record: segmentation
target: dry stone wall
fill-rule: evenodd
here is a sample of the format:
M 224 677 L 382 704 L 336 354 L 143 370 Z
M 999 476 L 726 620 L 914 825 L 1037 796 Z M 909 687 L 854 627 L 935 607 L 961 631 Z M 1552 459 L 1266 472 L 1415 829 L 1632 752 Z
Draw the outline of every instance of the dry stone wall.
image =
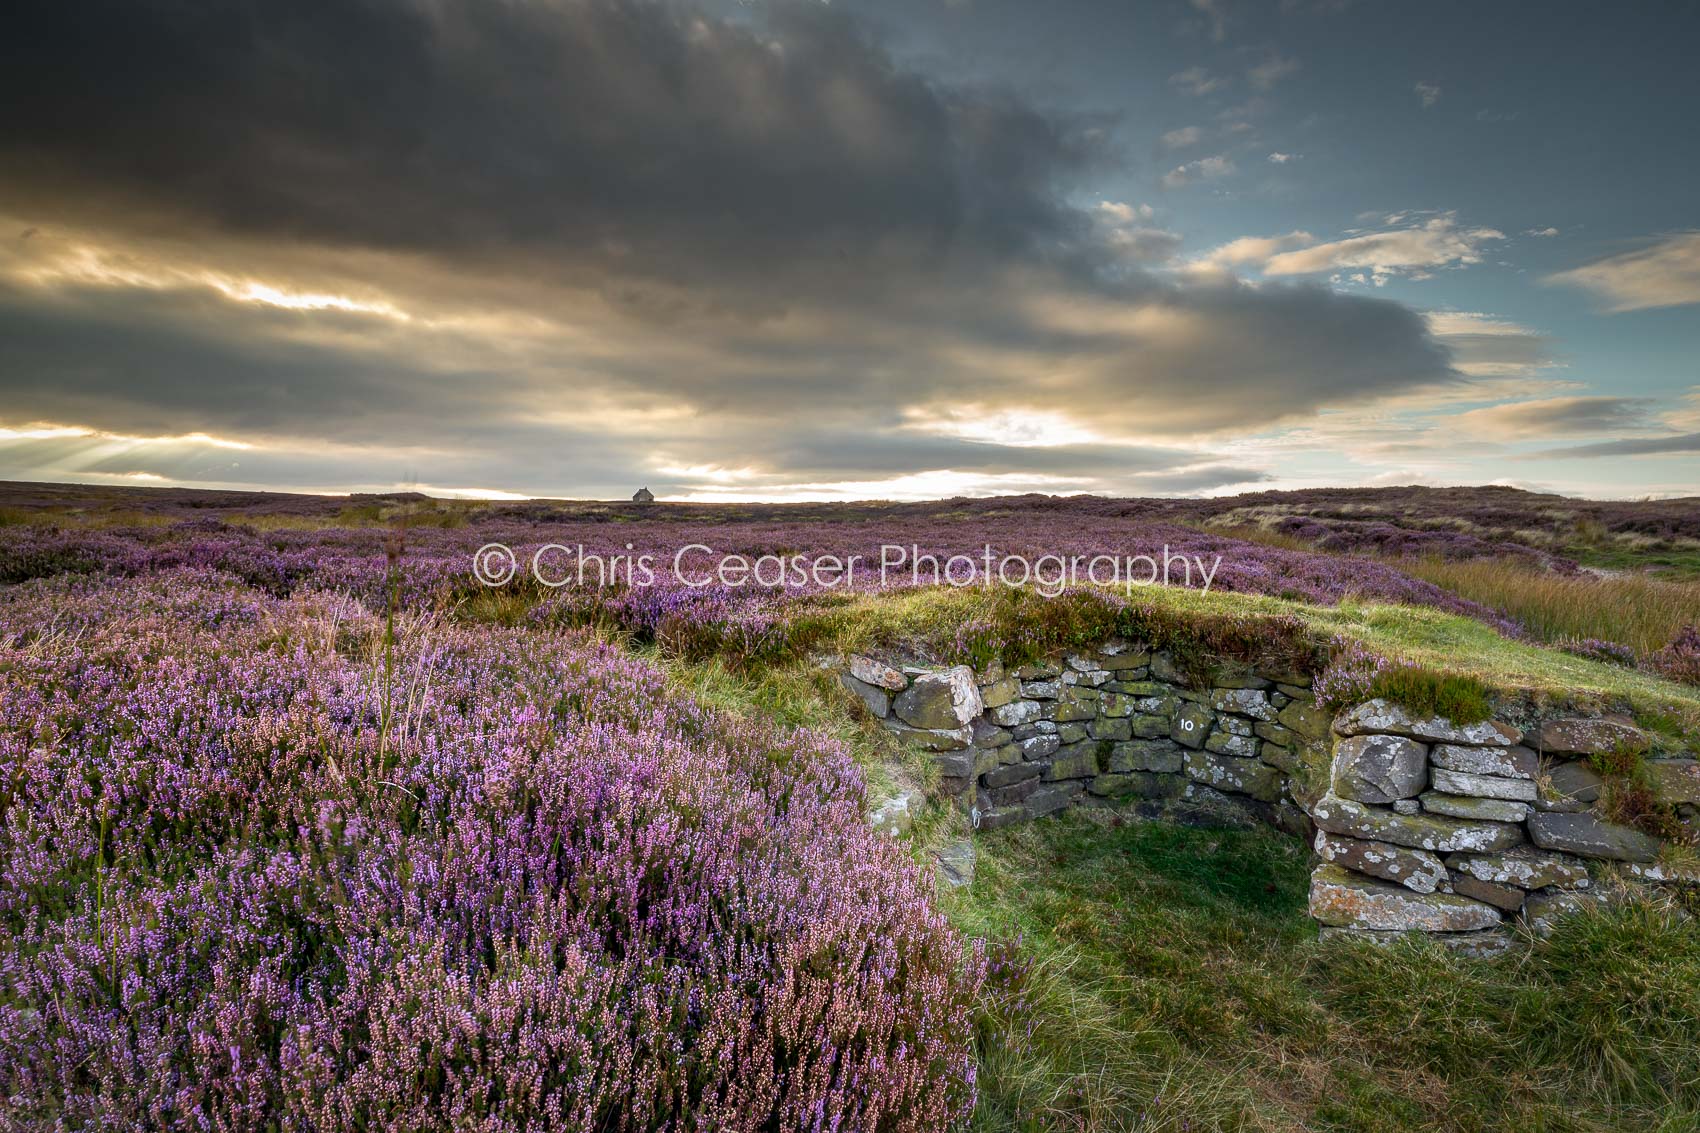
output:
M 1422 930 L 1466 948 L 1501 946 L 1517 917 L 1543 932 L 1555 915 L 1601 898 L 1596 874 L 1655 882 L 1687 880 L 1660 863 L 1661 843 L 1643 832 L 1610 822 L 1598 812 L 1603 786 L 1586 757 L 1646 742 L 1631 722 L 1609 717 L 1564 717 L 1540 722 L 1527 733 L 1501 720 L 1461 725 L 1439 718 L 1419 719 L 1387 701 L 1374 700 L 1334 717 L 1317 706 L 1308 678 L 1298 673 L 1224 670 L 1202 685 L 1187 678 L 1171 656 L 1113 640 L 1057 658 L 1010 669 L 897 665 L 858 655 L 841 662 L 840 679 L 884 726 L 934 755 L 941 793 L 960 808 L 974 830 L 991 830 L 1082 806 L 1131 806 L 1150 816 L 1212 814 L 1255 818 L 1307 838 L 1317 854 L 1309 907 L 1324 931 L 1379 936 Z M 1675 759 L 1651 765 L 1654 779 L 1700 807 L 1700 763 Z M 972 847 L 949 847 L 940 876 L 959 884 L 972 878 Z M 919 799 L 904 797 L 881 804 L 875 823 L 895 831 Z

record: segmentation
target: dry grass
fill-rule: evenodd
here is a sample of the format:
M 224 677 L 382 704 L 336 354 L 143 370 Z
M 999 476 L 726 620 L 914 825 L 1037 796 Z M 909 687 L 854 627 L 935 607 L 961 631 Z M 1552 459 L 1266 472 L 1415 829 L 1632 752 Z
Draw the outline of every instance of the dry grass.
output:
M 1684 625 L 1700 620 L 1700 583 L 1667 581 L 1636 574 L 1602 577 L 1534 571 L 1496 560 L 1451 561 L 1438 559 L 1402 560 L 1401 568 L 1461 596 L 1504 611 L 1542 640 L 1555 641 L 1565 638 L 1595 638 L 1619 642 L 1645 655 L 1667 645 Z

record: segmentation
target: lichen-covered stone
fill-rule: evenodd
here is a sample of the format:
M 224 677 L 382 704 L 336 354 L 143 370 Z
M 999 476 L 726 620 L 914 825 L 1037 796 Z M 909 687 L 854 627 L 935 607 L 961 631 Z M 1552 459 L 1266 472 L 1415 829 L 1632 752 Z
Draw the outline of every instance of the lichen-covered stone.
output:
M 1481 798 L 1533 802 L 1539 794 L 1533 779 L 1514 779 L 1474 774 L 1437 767 L 1431 771 L 1431 784 L 1435 790 L 1454 795 Z
M 1308 812 L 1318 826 L 1331 832 L 1440 852 L 1466 851 L 1483 853 L 1508 849 L 1525 841 L 1522 828 L 1516 824 L 1462 820 L 1433 815 L 1402 815 L 1331 795 L 1326 795 L 1311 804 Z
M 1095 655 L 1098 664 L 1103 669 L 1120 672 L 1145 668 L 1149 659 L 1149 652 L 1143 649 L 1135 649 L 1130 647 L 1124 651 L 1112 653 L 1101 648 Z
M 992 709 L 991 716 L 993 722 L 1004 727 L 1013 727 L 1039 720 L 1043 714 L 1043 706 L 1037 702 L 1029 700 L 1018 700 Z
M 1279 711 L 1278 720 L 1281 725 L 1310 741 L 1320 741 L 1328 737 L 1331 730 L 1332 715 L 1309 700 L 1296 699 Z
M 972 840 L 964 838 L 955 840 L 940 848 L 935 855 L 936 876 L 939 882 L 948 888 L 957 888 L 971 885 L 974 879 L 976 855 Z
M 1254 737 L 1238 735 L 1225 731 L 1212 732 L 1206 742 L 1206 749 L 1213 753 L 1244 758 L 1256 758 L 1261 748 L 1261 742 Z
M 1134 698 L 1122 692 L 1109 691 L 1101 693 L 1098 705 L 1098 709 L 1101 716 L 1114 718 L 1130 716 L 1134 710 Z
M 1605 905 L 1604 898 L 1590 893 L 1562 890 L 1531 893 L 1527 898 L 1523 911 L 1523 917 L 1526 925 L 1536 936 L 1545 937 L 1552 935 L 1558 921 L 1565 917 Z
M 1508 913 L 1517 912 L 1523 907 L 1527 892 L 1519 887 L 1481 880 L 1467 874 L 1458 874 L 1451 879 L 1452 890 L 1457 894 L 1488 903 Z
M 1604 779 L 1584 761 L 1571 761 L 1551 767 L 1548 771 L 1537 802 L 1537 809 L 1574 812 L 1584 810 L 1602 796 L 1604 788 Z
M 1182 775 L 1145 772 L 1100 774 L 1090 782 L 1089 790 L 1092 795 L 1107 798 L 1135 797 L 1145 799 L 1164 799 L 1177 797 L 1185 788 L 1187 781 Z
M 1297 773 L 1303 763 L 1300 754 L 1296 749 L 1265 741 L 1257 757 L 1289 774 Z
M 1211 705 L 1216 711 L 1239 714 L 1261 720 L 1275 720 L 1277 713 L 1269 700 L 1266 681 L 1263 687 L 1219 688 L 1212 694 Z
M 1038 762 L 1028 763 L 1024 762 L 1001 766 L 996 770 L 986 773 L 982 779 L 982 783 L 989 788 L 1000 788 L 1031 779 L 1037 779 L 1042 773 L 1044 764 Z
M 1539 889 L 1555 886 L 1586 886 L 1591 879 L 1586 863 L 1577 858 L 1532 846 L 1523 845 L 1502 853 L 1488 854 L 1455 854 L 1447 856 L 1446 863 L 1451 870 L 1469 875 L 1484 881 L 1518 886 L 1525 889 Z
M 1323 864 L 1313 872 L 1309 903 L 1311 916 L 1324 925 L 1386 931 L 1467 932 L 1490 928 L 1502 922 L 1501 913 L 1490 905 L 1465 897 L 1442 893 L 1419 894 L 1402 886 L 1360 875 L 1333 864 Z
M 1006 676 L 982 687 L 982 699 L 986 708 L 990 709 L 1009 704 L 1020 697 L 1020 683 L 1012 677 Z
M 1171 738 L 1184 746 L 1195 749 L 1202 748 L 1211 729 L 1213 714 L 1209 709 L 1200 704 L 1190 703 L 1179 710 L 1175 715 L 1170 731 Z
M 983 789 L 982 796 L 984 804 L 992 808 L 1003 808 L 1021 804 L 1042 786 L 1039 778 L 1031 778 L 1001 787 Z
M 1563 851 L 1585 857 L 1634 862 L 1651 862 L 1658 857 L 1661 844 L 1659 840 L 1629 827 L 1607 822 L 1590 813 L 1535 813 L 1527 823 L 1531 840 L 1542 848 Z
M 1084 790 L 1084 784 L 1078 781 L 1048 783 L 1030 796 L 1023 805 L 1023 809 L 1029 818 L 1037 818 L 1059 811 Z
M 1349 737 L 1338 741 L 1334 749 L 1331 780 L 1335 794 L 1361 802 L 1382 804 L 1419 795 L 1428 784 L 1427 748 L 1423 745 L 1403 736 L 1374 734 Z
M 1445 743 L 1435 745 L 1430 754 L 1430 760 L 1435 767 L 1457 772 L 1505 778 L 1534 780 L 1540 773 L 1540 761 L 1536 753 L 1526 747 L 1473 747 Z
M 970 726 L 974 745 L 978 747 L 987 748 L 999 747 L 1009 743 L 1013 737 L 1012 733 L 995 725 L 986 716 L 976 717 Z
M 1318 829 L 1313 843 L 1315 851 L 1322 860 L 1344 866 L 1357 872 L 1399 884 L 1418 893 L 1433 893 L 1448 880 L 1447 871 L 1437 856 L 1431 852 L 1380 842 L 1357 839 Z
M 1375 733 L 1388 733 L 1426 741 L 1481 746 L 1513 746 L 1522 738 L 1518 730 L 1499 721 L 1487 721 L 1465 725 L 1460 725 L 1439 717 L 1416 718 L 1405 709 L 1384 698 L 1378 698 L 1356 706 L 1335 721 L 1334 728 L 1340 735 L 1351 736 Z
M 1218 715 L 1215 724 L 1216 729 L 1236 736 L 1249 737 L 1254 735 L 1254 721 L 1247 718 L 1230 715 Z
M 1097 775 L 1101 769 L 1096 751 L 1096 744 L 1087 742 L 1064 749 L 1054 756 L 1044 775 L 1046 781 L 1087 778 Z
M 1021 692 L 1023 697 L 1031 699 L 1048 700 L 1053 700 L 1062 693 L 1063 685 L 1059 677 L 1035 680 L 1025 680 L 1021 682 Z
M 891 703 L 891 694 L 884 689 L 860 680 L 849 673 L 839 673 L 839 682 L 860 700 L 872 715 L 880 719 L 885 719 L 890 715 Z
M 890 837 L 901 837 L 909 833 L 916 818 L 925 804 L 925 794 L 917 788 L 903 786 L 871 808 L 868 815 L 869 824 L 877 832 Z
M 1047 759 L 1056 753 L 1061 747 L 1061 739 L 1054 734 L 1040 734 L 1017 742 L 1025 760 L 1035 761 Z
M 850 674 L 859 681 L 894 692 L 901 692 L 908 686 L 908 680 L 904 674 L 888 664 L 865 656 L 852 654 L 846 659 Z
M 1185 771 L 1190 778 L 1219 790 L 1246 795 L 1264 802 L 1273 802 L 1281 796 L 1282 777 L 1278 770 L 1256 759 L 1242 758 L 1205 751 L 1187 751 L 1185 758 Z
M 1154 740 L 1137 740 L 1112 745 L 1109 760 L 1109 770 L 1114 773 L 1141 772 L 1153 772 L 1172 773 L 1180 772 L 1183 766 L 1183 750 L 1171 741 L 1158 739 Z
M 963 749 L 971 745 L 973 733 L 971 727 L 928 729 L 911 727 L 889 717 L 881 723 L 886 729 L 915 744 L 923 750 L 937 752 Z
M 1029 816 L 1024 805 L 1018 804 L 1006 807 L 994 807 L 980 812 L 976 828 L 983 831 L 994 831 L 1027 820 Z
M 1659 800 L 1669 804 L 1700 804 L 1700 763 L 1692 760 L 1665 760 L 1648 762 L 1646 767 Z
M 941 752 L 935 755 L 934 762 L 940 776 L 947 779 L 972 779 L 976 773 L 976 757 L 978 753 L 969 747 L 965 749 Z
M 1056 700 L 1051 717 L 1058 722 L 1090 720 L 1098 715 L 1095 690 L 1072 687 L 1065 687 L 1064 691 Z
M 1428 812 L 1458 818 L 1505 822 L 1522 822 L 1530 812 L 1526 803 L 1498 799 L 1458 796 L 1430 790 L 1419 797 L 1422 809 Z
M 1647 745 L 1646 735 L 1629 720 L 1614 716 L 1574 717 L 1544 721 L 1530 736 L 1531 745 L 1546 755 L 1585 755 L 1611 752 L 1623 746 L 1643 751 Z
M 1125 717 L 1100 717 L 1093 720 L 1088 727 L 1089 734 L 1096 739 L 1116 741 L 1132 740 L 1132 721 Z
M 1185 681 L 1185 675 L 1167 652 L 1159 652 L 1152 656 L 1149 665 L 1152 675 L 1158 679 L 1167 682 L 1177 684 Z
M 983 712 L 984 708 L 979 688 L 972 670 L 965 664 L 948 669 L 922 674 L 905 690 L 897 695 L 893 702 L 893 713 L 905 722 L 915 727 L 934 730 L 953 729 L 966 725 Z

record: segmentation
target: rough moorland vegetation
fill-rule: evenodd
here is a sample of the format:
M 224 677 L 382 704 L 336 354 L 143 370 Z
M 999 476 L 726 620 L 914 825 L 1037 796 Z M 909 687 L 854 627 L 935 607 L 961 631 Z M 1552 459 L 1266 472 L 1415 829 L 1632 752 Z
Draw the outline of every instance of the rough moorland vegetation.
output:
M 1471 553 L 1407 559 L 1391 541 L 1342 554 L 1231 512 L 1225 501 L 1018 500 L 727 509 L 137 492 L 14 485 L 0 514 L 0 1128 L 679 1129 L 1575 1130 L 1690 1128 L 1700 1113 L 1700 954 L 1680 903 L 1623 905 L 1575 917 L 1522 953 L 1494 960 L 1318 941 L 1303 911 L 1304 847 L 1261 833 L 1156 829 L 1108 815 L 1048 822 L 984 837 L 978 881 L 941 894 L 923 851 L 961 819 L 935 804 L 904 844 L 867 826 L 868 784 L 916 772 L 812 664 L 815 653 L 881 645 L 947 662 L 1014 663 L 1115 635 L 1161 648 L 1199 676 L 1224 663 L 1277 661 L 1306 672 L 1339 704 L 1374 695 L 1467 720 L 1508 687 L 1633 712 L 1666 750 L 1700 743 L 1695 630 L 1623 619 L 1574 635 L 1441 576 L 1433 564 L 1523 564 L 1530 578 L 1565 580 L 1564 602 L 1607 609 L 1625 580 L 1588 576 L 1566 551 L 1469 509 Z M 526 557 L 546 543 L 666 560 L 686 542 L 747 555 L 867 556 L 892 543 L 935 555 L 1182 555 L 1217 567 L 1210 590 L 1066 587 L 1061 594 L 867 580 L 857 587 L 480 585 L 469 576 L 473 551 L 497 541 Z M 1622 810 L 1665 815 L 1628 762 L 1607 767 Z M 1583 506 L 1514 493 L 1504 508 Z M 1399 530 L 1436 518 L 1424 496 Z

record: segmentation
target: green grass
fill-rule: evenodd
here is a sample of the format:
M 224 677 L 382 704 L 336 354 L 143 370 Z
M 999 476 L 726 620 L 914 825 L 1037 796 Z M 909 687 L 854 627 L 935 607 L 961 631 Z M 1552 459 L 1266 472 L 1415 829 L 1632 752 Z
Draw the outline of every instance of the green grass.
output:
M 1304 845 L 1268 830 L 1202 830 L 1079 813 L 981 837 L 977 883 L 952 906 L 957 923 L 973 935 L 1020 940 L 1016 965 L 1031 969 L 988 997 L 982 1035 L 980 1130 L 1522 1131 L 1691 1130 L 1700 1122 L 1700 936 L 1666 908 L 1642 905 L 1570 919 L 1552 940 L 1495 961 L 1467 960 L 1417 941 L 1388 948 L 1317 939 L 1303 909 L 1310 858 Z

